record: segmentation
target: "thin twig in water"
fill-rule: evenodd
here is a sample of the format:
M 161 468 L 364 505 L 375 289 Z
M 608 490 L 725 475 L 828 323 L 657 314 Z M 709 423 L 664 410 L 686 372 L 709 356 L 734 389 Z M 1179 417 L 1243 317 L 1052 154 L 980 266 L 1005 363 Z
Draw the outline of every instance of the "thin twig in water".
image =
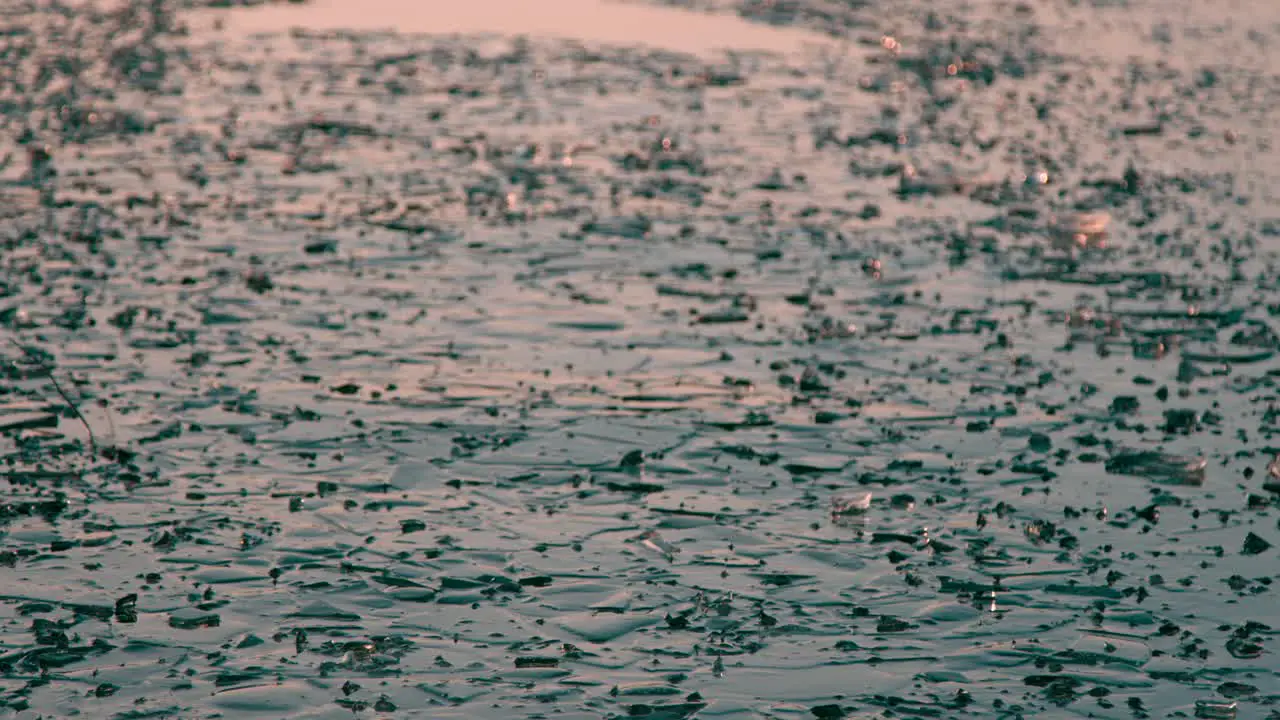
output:
M 63 389 L 54 375 L 53 368 L 48 365 L 31 350 L 17 342 L 17 340 L 10 338 L 11 342 L 17 347 L 29 358 L 38 362 L 52 384 L 55 390 L 71 410 L 87 431 L 91 450 L 93 455 L 97 455 L 96 439 L 91 426 L 77 405 Z

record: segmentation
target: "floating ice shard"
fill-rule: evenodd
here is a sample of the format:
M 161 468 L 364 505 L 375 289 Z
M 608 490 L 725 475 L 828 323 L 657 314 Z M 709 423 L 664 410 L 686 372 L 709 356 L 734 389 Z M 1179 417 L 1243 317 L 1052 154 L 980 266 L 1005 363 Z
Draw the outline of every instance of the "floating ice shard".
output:
M 1148 450 L 1129 448 L 1118 448 L 1106 463 L 1106 471 L 1115 474 L 1139 476 L 1153 480 L 1186 485 L 1200 485 L 1204 483 L 1207 459 L 1197 456 L 1187 456 Z
M 655 530 L 648 530 L 635 538 L 641 545 L 652 551 L 662 554 L 670 561 L 674 559 L 675 554 L 680 553 L 680 548 L 667 541 Z
M 833 496 L 831 502 L 831 512 L 833 516 L 844 516 L 865 514 L 870 508 L 873 495 L 871 492 L 852 492 Z
M 1088 213 L 1078 213 L 1057 217 L 1055 223 L 1055 230 L 1073 235 L 1096 236 L 1105 233 L 1110 223 L 1111 218 L 1110 214 L 1104 211 Z
M 1233 701 L 1201 700 L 1196 702 L 1195 711 L 1195 716 L 1198 718 L 1230 720 L 1236 717 L 1237 702 Z
M 1093 248 L 1105 247 L 1108 235 L 1107 228 L 1112 217 L 1106 212 L 1094 212 L 1092 213 L 1074 213 L 1055 217 L 1050 228 L 1050 233 L 1053 246 L 1058 249 Z

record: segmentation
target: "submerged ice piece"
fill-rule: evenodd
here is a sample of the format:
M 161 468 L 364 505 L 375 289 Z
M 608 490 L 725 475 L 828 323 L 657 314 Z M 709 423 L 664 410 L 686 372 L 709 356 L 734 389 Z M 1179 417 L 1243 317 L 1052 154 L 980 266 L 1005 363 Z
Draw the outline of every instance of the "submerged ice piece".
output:
M 1204 483 L 1207 460 L 1202 457 L 1178 455 L 1151 450 L 1127 448 L 1118 448 L 1106 463 L 1106 470 L 1110 473 L 1143 477 L 1153 480 L 1186 485 L 1200 485 Z
M 865 514 L 871 506 L 872 492 L 852 492 L 833 496 L 831 500 L 831 514 L 835 517 Z

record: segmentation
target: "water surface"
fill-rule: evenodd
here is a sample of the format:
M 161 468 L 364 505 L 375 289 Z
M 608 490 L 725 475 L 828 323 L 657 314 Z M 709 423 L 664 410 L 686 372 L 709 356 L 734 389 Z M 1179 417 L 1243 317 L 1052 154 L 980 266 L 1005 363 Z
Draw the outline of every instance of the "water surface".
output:
M 629 35 L 473 24 L 410 28 L 388 11 L 357 30 L 322 6 L 219 9 L 125 0 L 114 11 L 30 3 L 3 15 L 0 303 L 5 479 L 0 505 L 0 703 L 20 717 L 873 717 L 1270 717 L 1280 695 L 1275 659 L 1278 560 L 1277 257 L 1274 25 L 1262 6 L 1217 11 L 1185 3 L 985 4 L 718 3 L 706 8 L 769 37 L 835 38 L 769 53 L 718 50 Z M 694 22 L 686 11 L 632 6 L 625 11 Z

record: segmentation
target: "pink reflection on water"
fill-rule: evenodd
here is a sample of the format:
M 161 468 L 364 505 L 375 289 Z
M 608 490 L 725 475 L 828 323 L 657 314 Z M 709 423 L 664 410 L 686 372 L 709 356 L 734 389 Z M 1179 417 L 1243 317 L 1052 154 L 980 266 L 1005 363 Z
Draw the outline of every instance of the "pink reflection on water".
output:
M 404 33 L 525 35 L 563 38 L 603 44 L 647 46 L 682 52 L 705 53 L 723 49 L 758 50 L 782 53 L 798 52 L 808 45 L 829 45 L 834 42 L 811 32 L 752 24 L 735 16 L 710 14 L 606 0 L 411 0 L 316 0 L 305 4 L 275 4 L 254 8 L 211 11 L 229 31 L 240 33 L 279 32 L 300 28 L 316 31 L 337 30 L 393 30 Z

